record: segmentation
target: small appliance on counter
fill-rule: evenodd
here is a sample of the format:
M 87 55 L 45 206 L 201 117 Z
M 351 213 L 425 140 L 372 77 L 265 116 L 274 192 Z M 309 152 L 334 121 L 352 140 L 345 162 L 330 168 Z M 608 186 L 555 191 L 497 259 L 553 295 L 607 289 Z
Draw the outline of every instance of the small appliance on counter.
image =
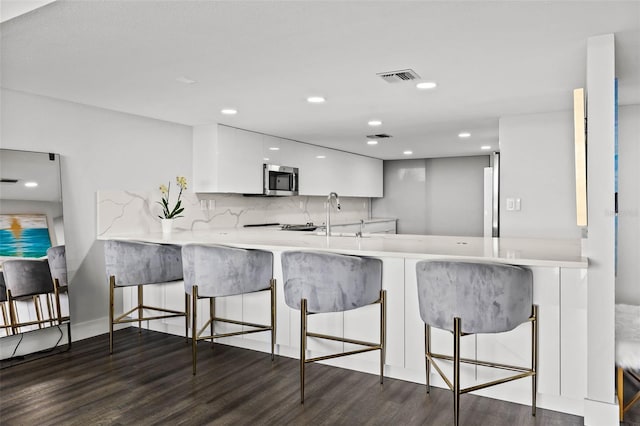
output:
M 305 224 L 286 224 L 282 225 L 282 230 L 295 231 L 313 231 L 317 229 L 317 226 L 312 223 L 313 222 L 309 222 Z

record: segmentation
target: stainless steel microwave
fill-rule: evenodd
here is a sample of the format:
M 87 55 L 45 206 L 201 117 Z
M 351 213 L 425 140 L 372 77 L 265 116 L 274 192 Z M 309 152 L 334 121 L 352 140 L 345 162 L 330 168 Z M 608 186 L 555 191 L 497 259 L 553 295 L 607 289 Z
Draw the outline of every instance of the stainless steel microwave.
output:
M 264 184 L 263 195 L 270 196 L 293 196 L 298 195 L 298 168 L 275 165 L 267 164 L 263 164 L 264 176 Z

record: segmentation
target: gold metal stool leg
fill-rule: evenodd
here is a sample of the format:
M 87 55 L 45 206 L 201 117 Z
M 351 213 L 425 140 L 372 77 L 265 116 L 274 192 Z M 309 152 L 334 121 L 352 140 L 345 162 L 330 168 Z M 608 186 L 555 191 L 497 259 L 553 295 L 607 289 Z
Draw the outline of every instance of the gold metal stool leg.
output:
M 461 319 L 458 317 L 454 317 L 454 331 L 453 342 L 454 346 L 453 351 L 453 358 L 454 379 L 453 383 L 454 405 L 454 422 L 455 426 L 459 426 L 459 420 L 460 412 L 459 414 L 460 398 L 460 349 L 461 327 Z
M 113 338 L 114 326 L 113 328 L 114 322 L 114 294 L 115 282 L 115 278 L 112 274 L 109 279 L 109 284 L 110 288 L 109 293 L 110 297 L 109 320 L 109 353 L 112 354 L 113 352 Z
M 429 360 L 429 356 L 431 355 L 431 327 L 425 323 L 425 360 L 426 382 L 426 391 L 428 395 L 430 392 L 430 376 L 431 364 Z
M 381 289 L 380 296 L 381 301 L 380 305 L 380 347 L 381 345 L 380 354 L 380 383 L 383 384 L 384 371 L 386 352 L 386 291 Z
M 276 338 L 276 280 L 272 278 L 270 282 L 271 309 L 271 360 L 274 361 L 274 350 Z
M 192 301 L 192 360 L 192 374 L 196 376 L 197 351 L 197 342 L 198 338 L 197 323 L 197 298 L 198 288 L 194 285 L 192 288 L 192 293 L 191 297 Z
M 300 381 L 301 403 L 304 404 L 304 394 L 305 372 L 305 363 L 306 345 L 307 323 L 307 300 L 302 298 L 300 307 L 301 315 L 301 332 L 300 355 Z

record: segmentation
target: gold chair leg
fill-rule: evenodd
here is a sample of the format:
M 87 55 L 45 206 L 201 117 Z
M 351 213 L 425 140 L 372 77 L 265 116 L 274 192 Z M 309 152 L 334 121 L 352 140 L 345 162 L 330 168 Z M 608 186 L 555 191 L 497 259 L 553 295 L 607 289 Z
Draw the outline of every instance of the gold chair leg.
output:
M 380 342 L 381 346 L 380 353 L 380 383 L 383 384 L 384 370 L 386 354 L 386 290 L 381 290 L 380 295 L 381 304 L 380 309 Z
M 109 284 L 110 288 L 109 295 L 110 300 L 109 317 L 109 353 L 112 354 L 113 352 L 113 336 L 114 326 L 113 328 L 114 322 L 114 294 L 115 282 L 115 278 L 112 274 L 109 279 Z
M 425 360 L 426 382 L 426 391 L 428 395 L 430 392 L 430 371 L 431 367 L 428 355 L 431 356 L 431 339 L 430 326 L 425 323 Z
M 276 280 L 272 278 L 270 282 L 271 310 L 271 360 L 274 361 L 274 350 L 276 338 Z
M 621 367 L 617 367 L 617 396 L 619 407 L 619 421 L 622 422 L 624 418 L 624 387 L 623 370 Z
M 301 404 L 305 403 L 304 402 L 304 394 L 305 372 L 305 363 L 306 345 L 307 323 L 307 300 L 302 298 L 300 307 L 301 315 L 301 328 L 300 357 L 300 386 Z
M 60 290 L 59 281 L 56 277 L 56 279 L 54 279 L 54 293 L 56 309 L 57 314 L 58 318 L 58 324 L 62 324 L 62 317 L 60 299 Z
M 142 285 L 138 285 L 137 287 L 138 293 L 138 329 L 139 327 L 138 333 L 141 334 L 142 329 L 143 307 L 143 289 Z
M 198 338 L 197 325 L 197 300 L 198 288 L 194 285 L 192 288 L 192 292 L 191 296 L 192 304 L 191 316 L 192 320 L 192 373 L 195 377 L 196 373 L 197 353 L 197 342 Z
M 532 378 L 532 416 L 536 415 L 537 386 L 537 375 L 538 353 L 538 306 L 533 304 L 533 319 L 531 324 L 532 330 L 532 369 L 533 373 Z
M 185 339 L 188 344 L 188 340 L 189 336 L 188 333 L 189 328 L 190 310 L 189 296 L 186 292 L 185 295 Z
M 47 311 L 49 319 L 49 325 L 52 326 L 55 324 L 54 321 L 52 306 L 51 294 L 48 294 L 45 296 L 46 300 Z
M 459 414 L 460 394 L 460 349 L 461 327 L 461 320 L 458 316 L 454 318 L 453 345 L 453 361 L 454 377 L 453 383 L 454 405 L 454 422 L 455 426 L 459 426 L 459 420 L 460 412 Z
M 42 308 L 40 299 L 38 295 L 32 297 L 36 312 L 36 316 L 38 323 L 38 328 L 41 329 L 42 327 Z
M 9 307 L 9 313 L 12 332 L 12 334 L 17 334 L 18 330 L 18 328 L 16 325 L 18 322 L 16 309 L 15 302 L 12 298 L 11 290 L 7 289 L 7 295 Z
M 216 312 L 215 307 L 215 299 L 216 298 L 212 297 L 208 299 L 210 304 L 209 310 L 210 314 L 210 335 L 214 336 L 215 328 L 214 320 Z M 214 347 L 214 338 L 212 337 L 211 340 L 211 349 L 215 348 Z
M 5 330 L 6 335 L 10 335 L 11 333 L 11 325 L 8 318 L 6 309 L 5 302 L 0 302 L 0 306 L 2 313 L 3 322 Z

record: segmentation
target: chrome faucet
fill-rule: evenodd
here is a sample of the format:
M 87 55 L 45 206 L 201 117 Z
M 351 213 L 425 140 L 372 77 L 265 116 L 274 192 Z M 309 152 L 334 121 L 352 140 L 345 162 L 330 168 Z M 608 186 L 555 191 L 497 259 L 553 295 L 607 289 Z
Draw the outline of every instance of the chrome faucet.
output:
M 327 196 L 326 211 L 326 236 L 330 236 L 331 234 L 330 215 L 331 207 L 333 199 L 335 199 L 336 211 L 340 211 L 341 208 L 338 194 L 336 192 L 332 192 Z
M 359 232 L 356 233 L 356 237 L 362 237 L 363 233 L 364 225 L 364 219 L 360 219 L 360 228 Z

